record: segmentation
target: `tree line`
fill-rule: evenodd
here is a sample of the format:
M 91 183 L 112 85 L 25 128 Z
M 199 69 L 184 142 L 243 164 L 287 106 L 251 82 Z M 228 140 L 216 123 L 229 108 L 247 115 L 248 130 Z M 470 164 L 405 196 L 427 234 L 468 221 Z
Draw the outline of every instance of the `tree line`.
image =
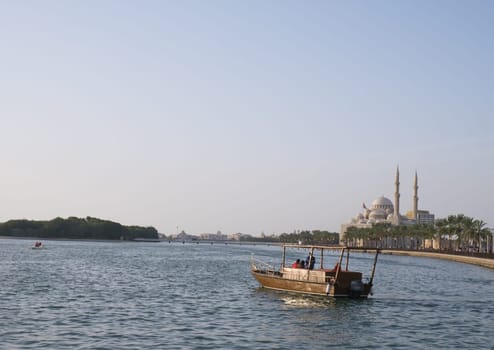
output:
M 435 240 L 439 243 L 436 249 L 467 252 L 492 252 L 492 234 L 484 221 L 466 216 L 463 214 L 457 214 L 436 220 L 434 224 L 425 224 L 405 226 L 406 225 L 397 226 L 386 223 L 377 223 L 369 227 L 348 227 L 346 231 L 344 243 L 350 246 L 361 246 L 383 248 L 414 249 L 417 250 L 431 248 L 427 246 L 425 242 Z
M 241 241 L 258 242 L 291 243 L 296 243 L 301 242 L 304 244 L 323 244 L 327 245 L 332 244 L 339 244 L 339 234 L 335 232 L 332 232 L 320 230 L 303 230 L 301 231 L 296 231 L 292 233 L 283 233 L 279 235 L 266 235 L 262 234 L 261 237 L 256 237 L 249 235 L 242 235 L 240 238 Z
M 10 220 L 0 224 L 0 236 L 26 237 L 45 238 L 74 239 L 94 239 L 117 240 L 152 239 L 158 239 L 158 232 L 154 227 L 126 226 L 108 220 L 104 220 L 88 216 L 84 218 L 70 217 L 66 219 L 58 217 L 49 221 L 38 221 L 22 219 L 20 220 Z

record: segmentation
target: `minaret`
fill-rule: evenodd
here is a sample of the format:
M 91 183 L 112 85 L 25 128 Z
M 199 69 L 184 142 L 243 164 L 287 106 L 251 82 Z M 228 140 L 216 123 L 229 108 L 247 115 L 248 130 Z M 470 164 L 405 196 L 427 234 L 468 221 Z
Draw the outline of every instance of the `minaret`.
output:
M 395 226 L 400 224 L 400 219 L 399 200 L 400 196 L 399 189 L 400 182 L 399 181 L 399 167 L 397 166 L 395 181 L 395 194 L 394 213 L 394 222 Z
M 418 214 L 418 179 L 417 172 L 415 172 L 414 182 L 413 191 L 414 189 L 413 196 L 413 217 L 417 222 Z

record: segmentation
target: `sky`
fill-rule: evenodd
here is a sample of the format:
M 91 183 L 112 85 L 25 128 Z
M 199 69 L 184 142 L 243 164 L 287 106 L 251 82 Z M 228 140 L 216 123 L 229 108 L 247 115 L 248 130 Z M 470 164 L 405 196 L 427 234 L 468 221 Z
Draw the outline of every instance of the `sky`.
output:
M 155 1 L 12 1 L 0 0 L 0 222 L 12 219 L 50 220 L 56 217 L 97 217 L 130 225 L 153 226 L 163 234 L 220 232 L 258 235 L 318 229 L 339 232 L 341 226 L 381 194 L 393 200 L 395 168 L 400 168 L 401 214 L 412 208 L 413 175 L 419 173 L 419 209 L 430 210 L 437 218 L 460 213 L 482 220 L 494 228 L 494 39 L 494 3 L 490 1 L 314 1 L 267 0 Z

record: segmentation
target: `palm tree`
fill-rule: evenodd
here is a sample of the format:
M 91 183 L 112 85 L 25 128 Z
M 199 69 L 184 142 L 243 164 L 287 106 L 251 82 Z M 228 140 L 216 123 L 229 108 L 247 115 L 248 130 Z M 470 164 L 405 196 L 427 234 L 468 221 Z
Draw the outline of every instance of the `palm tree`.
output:
M 473 223 L 474 219 L 471 218 L 466 216 L 462 216 L 458 218 L 457 226 L 458 226 L 460 242 L 462 250 L 463 252 L 467 246 L 469 250 L 472 245 L 472 243 L 475 239 L 475 238 L 473 234 L 474 230 L 473 229 Z
M 389 230 L 390 224 L 388 223 L 375 223 L 370 230 L 370 235 L 375 238 L 375 239 L 380 241 L 380 248 L 385 248 L 387 247 L 387 243 L 389 234 Z M 386 244 L 386 246 L 383 246 L 383 244 Z
M 438 248 L 440 252 L 443 249 L 442 244 L 442 237 L 445 236 L 449 236 L 450 232 L 450 228 L 449 226 L 450 224 L 446 218 L 442 218 L 435 221 L 436 230 L 436 234 L 438 239 L 439 246 Z
M 436 231 L 434 225 L 430 224 L 424 224 L 423 226 L 422 245 L 422 249 L 425 249 L 425 241 L 428 240 L 432 240 L 436 234 Z
M 484 240 L 488 238 L 490 234 L 490 230 L 486 227 L 486 223 L 482 220 L 477 219 L 472 221 L 472 233 L 475 237 L 474 240 L 478 238 L 478 250 L 479 254 L 481 251 L 481 247 L 482 239 L 484 239 Z
M 433 225 L 427 224 L 421 224 L 417 225 L 411 226 L 409 228 L 410 233 L 410 237 L 411 237 L 414 244 L 414 248 L 417 250 L 426 248 L 425 247 L 425 240 L 427 239 L 431 239 L 433 236 L 435 231 Z
M 462 237 L 461 238 L 462 231 L 461 226 L 461 222 L 464 218 L 464 214 L 459 214 L 457 215 L 449 215 L 447 219 L 449 224 L 450 229 L 449 242 L 449 249 L 451 250 L 455 247 L 451 244 L 454 239 L 456 248 L 460 245 L 459 242 L 461 241 Z
M 358 239 L 363 238 L 361 232 L 361 228 L 355 227 L 356 226 L 351 226 L 346 229 L 345 237 L 345 241 L 344 243 L 349 246 L 358 246 Z
M 456 215 L 449 215 L 446 219 L 446 226 L 447 232 L 444 232 L 448 235 L 449 245 L 449 250 L 453 250 L 453 241 L 455 241 L 456 248 L 460 247 L 462 242 L 466 239 L 468 233 L 467 228 L 469 224 L 469 219 L 463 214 L 458 214 Z

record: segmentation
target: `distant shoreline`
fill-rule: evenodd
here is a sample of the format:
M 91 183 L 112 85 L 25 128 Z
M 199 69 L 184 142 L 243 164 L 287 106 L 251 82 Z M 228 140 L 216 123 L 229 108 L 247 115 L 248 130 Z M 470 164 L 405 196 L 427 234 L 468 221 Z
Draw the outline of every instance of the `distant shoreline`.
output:
M 88 242 L 100 242 L 115 243 L 134 242 L 136 241 L 126 240 L 118 240 L 98 239 L 94 239 L 64 238 L 60 238 L 38 237 L 26 237 L 6 236 L 0 236 L 0 239 L 14 240 L 15 239 L 20 240 L 43 241 L 65 241 Z
M 0 235 L 0 239 L 14 240 L 15 239 L 19 240 L 44 241 L 64 241 L 87 242 L 96 242 L 119 243 L 155 243 L 194 244 L 205 244 L 228 245 L 263 245 L 268 246 L 277 245 L 281 245 L 281 243 L 277 242 L 235 241 L 210 241 L 206 240 L 194 241 L 189 241 L 161 239 L 141 239 L 121 240 L 97 239 L 93 238 L 89 239 L 77 238 L 61 238 L 39 237 L 28 237 L 8 236 L 4 236 Z

